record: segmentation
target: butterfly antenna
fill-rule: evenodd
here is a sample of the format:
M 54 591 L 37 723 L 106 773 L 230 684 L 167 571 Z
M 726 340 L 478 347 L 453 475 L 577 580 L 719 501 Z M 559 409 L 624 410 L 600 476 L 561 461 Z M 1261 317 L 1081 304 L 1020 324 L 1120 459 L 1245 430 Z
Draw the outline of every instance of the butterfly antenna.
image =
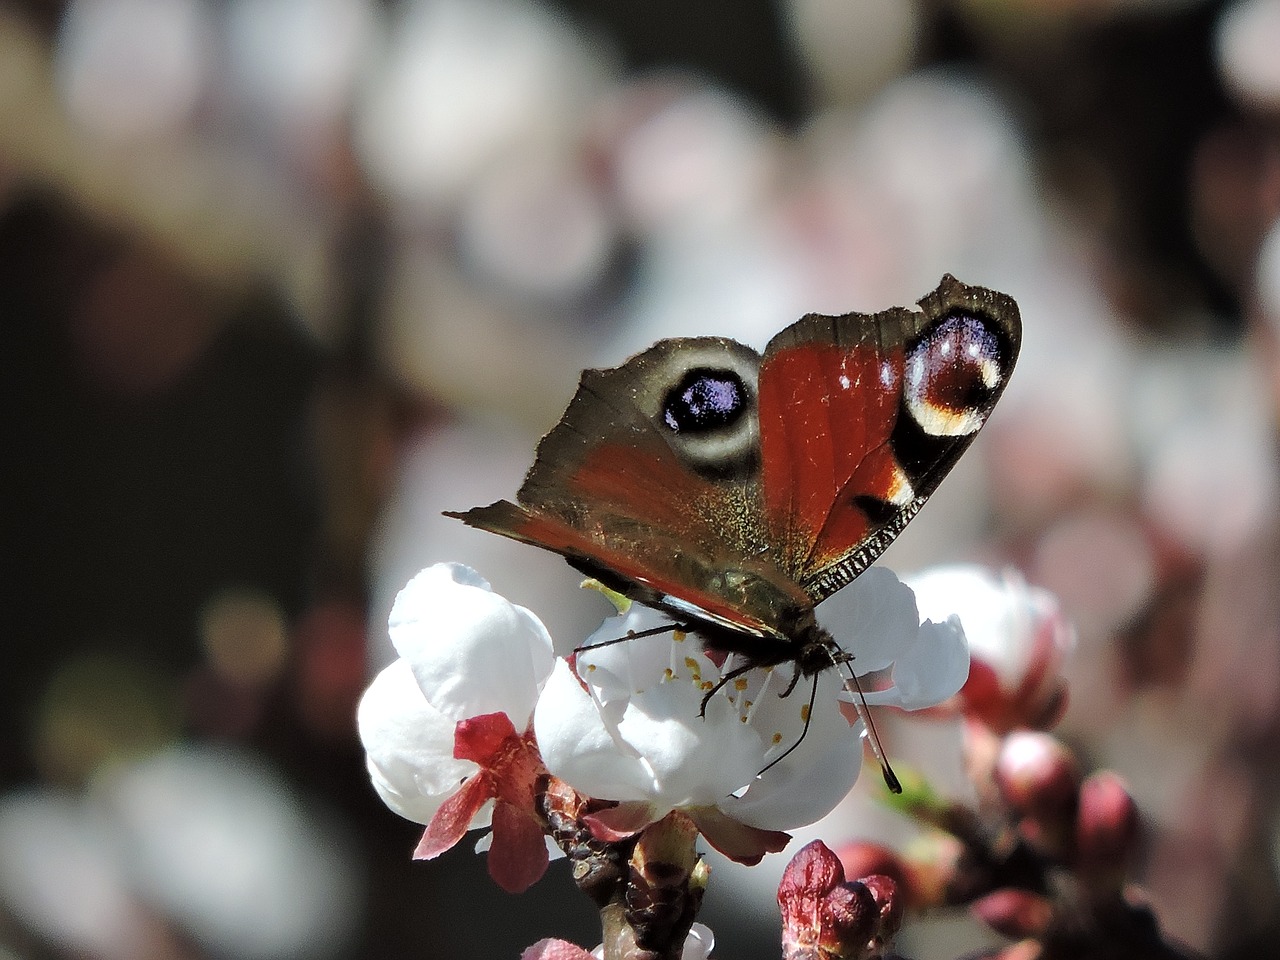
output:
M 893 794 L 902 794 L 902 785 L 888 762 L 884 749 L 873 721 L 862 689 L 856 675 L 846 662 L 849 678 L 845 684 L 846 688 L 857 695 L 854 704 L 859 717 L 863 722 L 873 753 L 880 765 L 885 784 Z

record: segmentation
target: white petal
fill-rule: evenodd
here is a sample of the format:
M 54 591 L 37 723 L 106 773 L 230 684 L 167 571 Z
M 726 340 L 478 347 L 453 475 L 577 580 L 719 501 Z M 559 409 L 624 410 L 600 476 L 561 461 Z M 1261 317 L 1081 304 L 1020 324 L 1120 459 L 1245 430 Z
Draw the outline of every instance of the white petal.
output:
M 763 765 L 762 752 L 767 747 L 755 729 L 744 724 L 725 694 L 712 698 L 702 716 L 706 686 L 719 678 L 721 670 L 706 656 L 695 636 L 663 636 L 640 637 L 579 654 L 578 673 L 588 682 L 605 726 L 627 753 L 641 758 L 651 780 L 643 796 L 610 797 L 614 799 L 641 799 L 663 806 L 712 804 L 746 784 Z M 612 618 L 597 632 L 597 636 L 619 637 L 618 627 L 640 631 L 665 622 L 663 615 L 635 605 L 625 618 Z
M 426 825 L 445 799 L 455 792 L 460 782 L 478 771 L 477 764 L 453 758 L 455 722 L 437 711 L 423 697 L 408 663 L 400 658 L 377 675 L 361 699 L 357 716 L 359 732 L 367 754 L 367 766 L 375 788 L 388 806 L 401 816 Z
M 586 795 L 601 799 L 617 800 L 646 798 L 652 791 L 652 778 L 640 757 L 625 747 L 606 726 L 595 703 L 564 660 L 559 660 L 539 699 L 534 718 L 534 730 L 543 760 L 549 771 Z
M 823 752 L 815 749 L 812 755 L 814 762 L 806 779 L 774 778 L 754 784 L 742 798 L 728 798 L 719 805 L 725 813 L 746 824 L 764 829 L 789 831 L 818 821 L 836 808 L 852 788 L 860 773 L 863 754 L 862 740 L 857 731 L 846 726 L 845 738 L 828 741 Z
M 690 931 L 682 948 L 681 960 L 708 960 L 711 952 L 715 945 L 714 935 L 710 928 L 701 923 L 695 922 Z M 590 955 L 598 960 L 602 960 L 604 953 L 603 945 L 598 945 Z
M 863 751 L 860 725 L 851 726 L 839 710 L 835 697 L 841 681 L 834 672 L 821 674 L 808 731 L 797 747 L 753 781 L 744 795 L 725 799 L 719 805 L 724 812 L 742 822 L 764 829 L 789 830 L 812 823 L 829 813 L 847 794 L 859 775 Z M 780 727 L 784 737 L 769 753 L 765 762 L 794 745 L 804 729 L 800 708 L 808 703 L 809 692 L 802 682 L 788 699 L 767 692 L 760 700 L 752 724 L 766 723 L 761 732 Z M 787 712 L 785 724 L 770 724 L 763 713 L 782 710 Z
M 921 617 L 940 622 L 953 614 L 958 615 L 963 623 L 972 653 L 990 664 L 1007 685 L 1015 687 L 1026 671 L 1033 647 L 1031 640 L 1034 611 L 1025 582 L 1012 570 L 1001 574 L 976 564 L 955 564 L 928 569 L 912 577 L 911 582 L 916 592 Z
M 881 566 L 873 566 L 821 605 L 822 621 L 844 649 L 855 655 L 854 668 L 859 675 L 883 669 L 896 659 L 900 650 L 914 643 L 919 622 L 915 598 L 911 588 L 898 579 L 892 570 Z
M 703 924 L 695 922 L 692 927 L 686 939 L 683 949 L 681 960 L 708 960 L 715 943 L 714 935 L 710 928 Z
M 525 730 L 543 682 L 551 671 L 554 661 L 551 640 L 543 624 L 529 611 L 492 592 L 488 584 L 472 570 L 459 564 L 438 564 L 419 573 L 397 596 L 389 621 L 390 638 L 401 656 L 410 663 L 424 695 L 438 711 L 456 720 L 504 711 L 518 730 Z
M 708 703 L 706 717 L 699 716 L 704 689 L 687 676 L 647 683 L 644 690 L 603 709 L 580 685 L 569 670 L 558 665 L 535 711 L 535 731 L 547 769 L 585 794 L 601 799 L 644 801 L 663 812 L 684 805 L 713 805 L 750 781 L 764 765 L 765 746 L 756 730 L 743 722 L 726 697 L 718 696 Z
M 923 622 L 918 629 L 918 641 L 894 663 L 893 684 L 889 689 L 865 693 L 868 704 L 894 705 L 910 711 L 937 705 L 958 692 L 968 676 L 970 662 L 965 633 L 958 617 L 952 615 L 945 623 Z M 850 701 L 853 696 L 846 692 L 842 697 Z
M 584 642 L 577 658 L 579 674 L 594 688 L 597 698 L 604 703 L 627 698 L 651 684 L 662 681 L 666 669 L 672 665 L 673 636 L 669 633 L 614 642 L 632 632 L 638 632 L 671 623 L 669 619 L 656 611 L 634 603 L 627 615 L 610 617 Z M 687 637 L 679 646 L 694 655 L 701 656 L 699 644 L 693 637 Z
M 653 685 L 632 698 L 617 728 L 628 747 L 643 757 L 652 775 L 654 794 L 646 798 L 661 806 L 713 805 L 747 784 L 764 765 L 765 745 L 756 729 L 743 722 L 725 695 L 718 695 L 708 702 L 705 716 L 699 716 L 704 691 L 687 681 L 674 680 Z
M 753 670 L 707 701 L 705 716 L 699 716 L 706 691 L 722 673 L 692 642 L 641 638 L 578 656 L 579 674 L 587 679 L 589 693 L 567 668 L 558 665 L 535 711 L 535 729 L 544 760 L 552 772 L 586 794 L 602 799 L 646 802 L 657 814 L 678 807 L 714 806 L 745 823 L 767 829 L 785 829 L 814 821 L 829 812 L 847 792 L 858 775 L 862 749 L 858 729 L 851 729 L 834 700 L 841 683 L 836 673 L 821 674 L 813 721 L 802 745 L 760 777 L 767 764 L 801 739 L 810 692 L 806 682 L 787 698 L 779 696 L 791 679 L 789 670 Z M 617 636 L 616 622 L 604 628 L 610 637 Z M 731 672 L 736 660 L 731 655 L 722 668 Z M 625 620 L 626 625 L 641 630 L 646 624 Z

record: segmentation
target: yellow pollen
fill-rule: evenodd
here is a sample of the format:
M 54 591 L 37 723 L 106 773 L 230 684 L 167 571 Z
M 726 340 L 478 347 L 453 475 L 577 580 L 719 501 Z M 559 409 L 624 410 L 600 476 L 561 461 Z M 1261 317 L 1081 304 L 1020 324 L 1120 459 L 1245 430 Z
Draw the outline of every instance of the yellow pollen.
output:
M 594 672 L 597 668 L 597 664 L 587 664 L 587 672 Z
M 776 745 L 781 742 L 782 738 L 782 733 L 775 733 L 772 738 L 772 744 Z
M 737 678 L 734 683 L 735 690 L 741 691 L 745 690 L 749 685 L 746 678 Z
M 684 642 L 687 636 L 687 632 L 682 630 L 675 630 L 672 635 L 674 642 Z
M 697 660 L 688 656 L 684 661 L 685 666 L 692 671 L 697 672 L 699 666 Z
M 809 709 L 809 704 L 804 704 L 801 709 L 801 718 L 803 722 L 808 722 L 810 710 Z
M 674 678 L 674 671 L 670 668 L 666 668 L 664 671 L 664 678 L 669 680 Z
M 740 717 L 740 722 L 744 724 L 748 722 L 748 718 L 745 715 Z
M 749 710 L 753 707 L 754 702 L 750 700 L 746 700 L 744 703 L 744 709 Z
M 709 681 L 701 681 L 700 684 L 700 688 L 706 690 L 712 689 L 715 685 Z M 696 681 L 699 678 L 695 678 Z

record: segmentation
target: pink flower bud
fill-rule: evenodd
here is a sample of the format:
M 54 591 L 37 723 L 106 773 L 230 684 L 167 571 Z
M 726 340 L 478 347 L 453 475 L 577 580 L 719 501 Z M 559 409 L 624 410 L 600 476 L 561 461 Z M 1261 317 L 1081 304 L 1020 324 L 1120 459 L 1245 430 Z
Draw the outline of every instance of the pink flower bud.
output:
M 1057 860 L 1066 860 L 1072 851 L 1080 774 L 1075 757 L 1067 747 L 1048 734 L 1027 731 L 1012 734 L 1005 738 L 995 765 L 995 780 L 1001 797 L 1020 818 L 1016 826 L 1024 840 L 1041 853 Z
M 1100 771 L 1087 778 L 1080 789 L 1076 846 L 1077 866 L 1081 871 L 1098 878 L 1110 877 L 1117 884 L 1122 882 L 1129 858 L 1134 851 L 1139 835 L 1139 818 L 1137 808 L 1122 779 L 1111 771 Z
M 1044 896 L 1025 890 L 1006 888 L 990 893 L 971 904 L 973 914 L 1001 934 L 1014 938 L 1038 937 L 1045 932 L 1052 920 L 1052 904 Z
M 1042 944 L 1034 940 L 1023 940 L 1000 949 L 990 955 L 989 960 L 1041 960 L 1045 955 L 1045 950 Z
M 593 960 L 591 953 L 576 945 L 569 942 L 557 939 L 548 938 L 539 941 L 522 952 L 520 960 Z
M 1074 812 L 1080 781 L 1080 771 L 1074 755 L 1067 747 L 1051 735 L 1039 732 L 1023 731 L 1010 734 L 1004 740 L 995 764 L 995 778 L 1002 797 L 1015 812 L 1040 818 L 1060 818 Z

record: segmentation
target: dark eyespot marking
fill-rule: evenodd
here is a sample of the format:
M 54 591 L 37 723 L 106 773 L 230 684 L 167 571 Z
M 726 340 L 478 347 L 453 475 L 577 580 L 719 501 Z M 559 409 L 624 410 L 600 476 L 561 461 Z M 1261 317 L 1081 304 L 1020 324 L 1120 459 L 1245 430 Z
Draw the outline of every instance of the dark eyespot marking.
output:
M 662 412 L 663 421 L 674 433 L 697 433 L 713 431 L 732 425 L 741 417 L 748 407 L 747 393 L 740 376 L 729 370 L 695 369 L 686 373 L 677 386 L 668 393 L 664 401 Z
M 924 432 L 933 436 L 964 436 L 977 431 L 982 425 L 990 408 L 991 397 L 1001 384 L 1006 372 L 1001 340 L 981 317 L 954 313 L 945 318 L 924 335 L 907 356 L 904 371 L 904 398 L 908 411 Z

